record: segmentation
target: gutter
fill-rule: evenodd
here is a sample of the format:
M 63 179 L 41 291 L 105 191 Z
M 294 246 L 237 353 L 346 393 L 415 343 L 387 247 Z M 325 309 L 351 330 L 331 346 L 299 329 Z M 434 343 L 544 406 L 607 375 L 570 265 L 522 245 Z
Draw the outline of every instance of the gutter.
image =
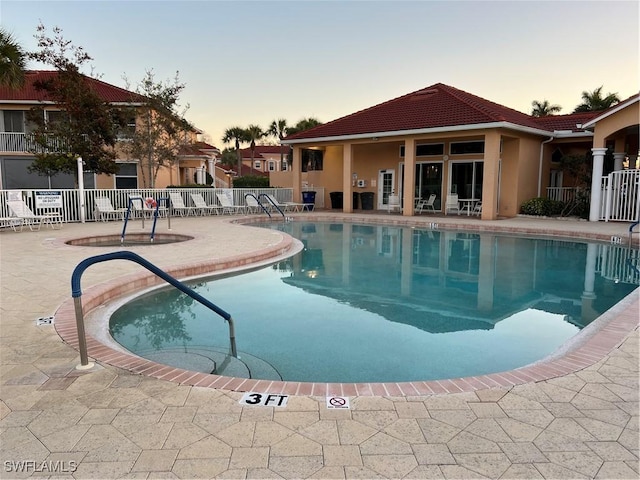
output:
M 550 136 L 547 140 L 543 141 L 540 146 L 539 163 L 538 182 L 537 197 L 541 196 L 541 180 L 543 161 L 543 157 L 544 145 L 554 140 L 555 138 L 554 136 Z

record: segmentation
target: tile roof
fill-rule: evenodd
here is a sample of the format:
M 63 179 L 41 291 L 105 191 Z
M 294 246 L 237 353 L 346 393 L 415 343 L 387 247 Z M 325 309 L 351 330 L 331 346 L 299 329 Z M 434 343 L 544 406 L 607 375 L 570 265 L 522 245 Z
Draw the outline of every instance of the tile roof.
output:
M 36 81 L 45 81 L 50 79 L 57 75 L 58 71 L 46 71 L 34 70 L 26 72 L 26 77 L 24 86 L 19 89 L 11 89 L 4 86 L 0 86 L 0 102 L 5 101 L 38 102 L 51 101 L 47 96 L 46 92 L 36 89 L 35 84 Z M 90 85 L 104 101 L 111 103 L 134 103 L 143 101 L 144 97 L 138 94 L 93 78 L 85 76 L 86 80 Z
M 552 115 L 541 117 L 534 117 L 534 121 L 539 125 L 541 129 L 552 131 L 565 131 L 580 132 L 585 131 L 581 128 L 578 128 L 577 125 L 582 125 L 595 117 L 602 112 L 582 112 L 565 115 Z
M 255 148 L 254 156 L 265 154 L 280 154 L 281 149 L 281 145 L 256 145 Z M 251 148 L 244 148 L 239 150 L 243 158 L 251 158 Z M 287 153 L 285 148 L 284 152 Z
M 383 133 L 388 132 L 399 132 L 444 127 L 457 127 L 504 122 L 538 130 L 547 129 L 537 119 L 529 115 L 490 101 L 469 93 L 441 83 L 437 83 L 431 86 L 382 103 L 302 132 L 287 136 L 286 140 Z

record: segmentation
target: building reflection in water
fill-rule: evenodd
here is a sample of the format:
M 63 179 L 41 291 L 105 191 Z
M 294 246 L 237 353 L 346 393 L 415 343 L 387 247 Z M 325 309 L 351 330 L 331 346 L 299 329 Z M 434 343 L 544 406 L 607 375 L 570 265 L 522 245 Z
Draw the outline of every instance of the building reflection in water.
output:
M 496 323 L 529 308 L 564 316 L 565 320 L 583 328 L 639 285 L 638 276 L 631 274 L 625 259 L 638 257 L 638 252 L 619 245 L 589 244 L 581 242 L 516 237 L 499 234 L 414 229 L 407 227 L 320 223 L 291 223 L 280 227 L 302 241 L 305 249 L 289 261 L 291 275 L 283 278 L 286 283 L 383 315 L 389 320 L 412 325 L 433 333 L 478 329 L 492 329 Z

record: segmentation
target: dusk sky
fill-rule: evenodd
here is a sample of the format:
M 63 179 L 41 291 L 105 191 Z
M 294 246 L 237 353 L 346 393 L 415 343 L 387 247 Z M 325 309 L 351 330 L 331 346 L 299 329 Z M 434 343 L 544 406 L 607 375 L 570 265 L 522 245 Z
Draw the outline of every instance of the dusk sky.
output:
M 622 100 L 639 92 L 639 2 L 635 1 L 516 1 L 476 2 L 398 1 L 251 1 L 55 1 L 1 0 L 0 22 L 29 52 L 36 49 L 34 35 L 40 21 L 50 33 L 55 26 L 62 28 L 64 38 L 83 48 L 93 57 L 92 66 L 105 82 L 126 88 L 125 76 L 134 88 L 148 70 L 153 70 L 158 81 L 172 80 L 176 72 L 185 85 L 180 104 L 189 106 L 185 117 L 206 134 L 209 142 L 221 148 L 225 128 L 257 124 L 266 130 L 273 119 L 285 118 L 290 126 L 306 116 L 326 122 L 436 83 L 443 83 L 529 114 L 532 100 L 547 100 L 562 107 L 562 114 L 569 113 L 581 102 L 581 92 L 603 86 L 603 93 L 617 93 Z M 51 69 L 40 64 L 29 63 L 29 69 Z

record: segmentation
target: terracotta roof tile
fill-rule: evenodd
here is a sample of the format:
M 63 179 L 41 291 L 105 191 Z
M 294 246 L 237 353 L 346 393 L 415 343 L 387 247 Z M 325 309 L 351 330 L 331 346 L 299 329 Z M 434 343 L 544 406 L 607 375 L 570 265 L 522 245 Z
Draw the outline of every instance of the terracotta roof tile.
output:
M 439 83 L 431 86 L 385 102 L 313 128 L 287 137 L 287 139 L 297 139 L 391 132 L 502 122 L 506 122 L 537 129 L 541 128 L 531 116 L 444 84 Z
M 34 84 L 37 81 L 45 81 L 51 79 L 59 73 L 55 71 L 43 71 L 36 70 L 27 72 L 24 86 L 19 89 L 11 89 L 4 86 L 0 86 L 0 101 L 10 101 L 34 102 L 52 101 L 47 97 L 46 92 L 37 90 Z M 103 100 L 110 103 L 134 103 L 143 101 L 145 98 L 138 94 L 93 78 L 85 76 L 86 80 Z
M 578 128 L 577 125 L 582 125 L 595 117 L 602 112 L 584 112 L 580 113 L 577 113 L 565 115 L 552 115 L 541 117 L 534 117 L 534 121 L 542 129 L 550 131 L 569 131 L 578 132 L 585 131 L 581 128 Z

